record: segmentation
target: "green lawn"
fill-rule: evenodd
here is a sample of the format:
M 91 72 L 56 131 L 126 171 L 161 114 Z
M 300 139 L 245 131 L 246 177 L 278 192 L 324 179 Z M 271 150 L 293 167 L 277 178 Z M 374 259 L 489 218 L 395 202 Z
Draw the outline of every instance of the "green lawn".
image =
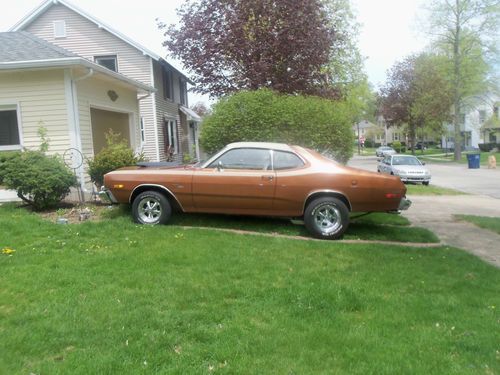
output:
M 486 217 L 470 215 L 456 215 L 454 216 L 460 220 L 467 221 L 480 227 L 494 232 L 500 234 L 500 217 Z
M 432 179 L 431 183 L 427 186 L 419 184 L 406 184 L 407 190 L 407 196 L 411 197 L 413 195 L 432 195 L 436 196 L 445 195 L 468 195 L 466 193 L 452 189 L 437 186 L 432 184 Z
M 438 238 L 431 232 L 425 228 L 409 227 L 409 221 L 401 215 L 382 213 L 374 213 L 363 217 L 353 218 L 343 238 L 351 240 L 381 240 L 403 242 L 423 242 L 434 243 L 439 242 Z M 303 225 L 295 225 L 286 219 L 205 214 L 173 214 L 170 224 L 178 226 L 201 227 L 231 229 L 296 236 L 311 237 Z M 130 206 L 126 205 L 108 213 L 112 217 L 120 217 L 131 218 Z
M 368 374 L 495 374 L 500 372 L 498 329 L 500 317 L 500 271 L 463 251 L 444 247 L 422 249 L 370 244 L 345 244 L 332 241 L 304 241 L 245 235 L 198 229 L 184 230 L 175 226 L 150 227 L 134 225 L 123 215 L 98 223 L 89 222 L 75 225 L 57 225 L 9 205 L 0 207 L 0 249 L 8 247 L 16 251 L 10 256 L 0 254 L 0 374 L 168 374 Z
M 453 162 L 453 152 L 451 152 L 446 155 L 441 153 L 433 157 L 433 155 L 426 155 L 420 158 L 423 160 L 426 160 L 434 162 Z M 480 152 L 480 164 L 487 167 L 488 162 L 488 158 L 490 155 L 494 155 L 497 161 L 497 164 L 500 164 L 500 153 Z M 460 163 L 464 164 L 468 163 L 467 158 L 467 153 L 463 151 Z

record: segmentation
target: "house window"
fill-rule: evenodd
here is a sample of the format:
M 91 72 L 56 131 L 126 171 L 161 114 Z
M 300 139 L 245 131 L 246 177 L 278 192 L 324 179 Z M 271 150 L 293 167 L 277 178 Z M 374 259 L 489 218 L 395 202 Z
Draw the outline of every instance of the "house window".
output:
M 499 117 L 499 105 L 497 104 L 495 104 L 493 108 L 493 113 L 494 117 L 498 119 Z
M 183 105 L 187 105 L 186 94 L 187 89 L 186 84 L 186 82 L 180 76 L 179 78 L 180 97 L 180 104 Z
M 142 116 L 140 119 L 140 131 L 141 139 L 141 143 L 145 143 L 145 134 L 144 119 Z
M 113 71 L 118 72 L 117 57 L 116 55 L 109 55 L 107 56 L 95 56 L 94 59 L 95 63 Z
M 485 122 L 486 120 L 486 111 L 484 110 L 480 110 L 478 111 L 479 113 L 479 123 L 481 124 Z
M 20 141 L 19 128 L 17 110 L 17 106 L 0 106 L 0 150 L 13 150 L 21 148 Z
M 165 153 L 168 155 L 174 155 L 178 153 L 178 149 L 177 128 L 177 124 L 175 120 L 166 120 L 165 123 L 166 127 L 165 138 Z
M 54 38 L 65 38 L 66 36 L 66 25 L 65 21 L 55 21 L 53 22 L 54 30 Z
M 163 89 L 164 99 L 168 99 L 173 100 L 173 89 L 172 72 L 169 70 L 163 70 Z

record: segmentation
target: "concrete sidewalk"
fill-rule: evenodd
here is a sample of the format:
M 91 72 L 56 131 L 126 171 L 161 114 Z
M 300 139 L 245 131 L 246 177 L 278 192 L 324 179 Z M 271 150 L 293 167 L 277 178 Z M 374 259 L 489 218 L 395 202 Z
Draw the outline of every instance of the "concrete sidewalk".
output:
M 6 190 L 0 189 L 0 203 L 11 202 L 16 201 L 20 201 L 20 200 L 17 196 L 17 195 L 16 191 L 12 190 Z
M 472 195 L 461 195 L 457 196 L 409 196 L 413 203 L 409 210 L 403 212 L 403 216 L 407 217 L 413 225 L 429 229 L 437 235 L 442 242 L 451 246 L 463 249 L 479 257 L 493 265 L 500 268 L 500 235 L 488 230 L 480 228 L 470 223 L 456 220 L 453 215 L 460 214 L 496 217 L 500 217 L 500 200 L 486 196 Z

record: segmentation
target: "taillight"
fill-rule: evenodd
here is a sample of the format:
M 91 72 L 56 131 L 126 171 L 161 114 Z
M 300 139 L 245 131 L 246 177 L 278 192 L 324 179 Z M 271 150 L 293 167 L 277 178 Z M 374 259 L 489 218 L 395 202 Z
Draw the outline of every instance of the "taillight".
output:
M 401 194 L 390 193 L 386 193 L 385 196 L 388 199 L 394 199 L 402 197 L 399 195 Z

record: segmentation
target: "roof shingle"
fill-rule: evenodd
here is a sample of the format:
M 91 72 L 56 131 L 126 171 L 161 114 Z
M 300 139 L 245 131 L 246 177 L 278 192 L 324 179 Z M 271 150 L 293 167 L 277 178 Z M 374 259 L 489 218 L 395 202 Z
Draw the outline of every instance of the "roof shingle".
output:
M 18 32 L 0 32 L 0 62 L 12 62 L 27 61 L 48 60 L 69 58 L 78 56 L 73 53 L 34 36 L 24 31 Z

